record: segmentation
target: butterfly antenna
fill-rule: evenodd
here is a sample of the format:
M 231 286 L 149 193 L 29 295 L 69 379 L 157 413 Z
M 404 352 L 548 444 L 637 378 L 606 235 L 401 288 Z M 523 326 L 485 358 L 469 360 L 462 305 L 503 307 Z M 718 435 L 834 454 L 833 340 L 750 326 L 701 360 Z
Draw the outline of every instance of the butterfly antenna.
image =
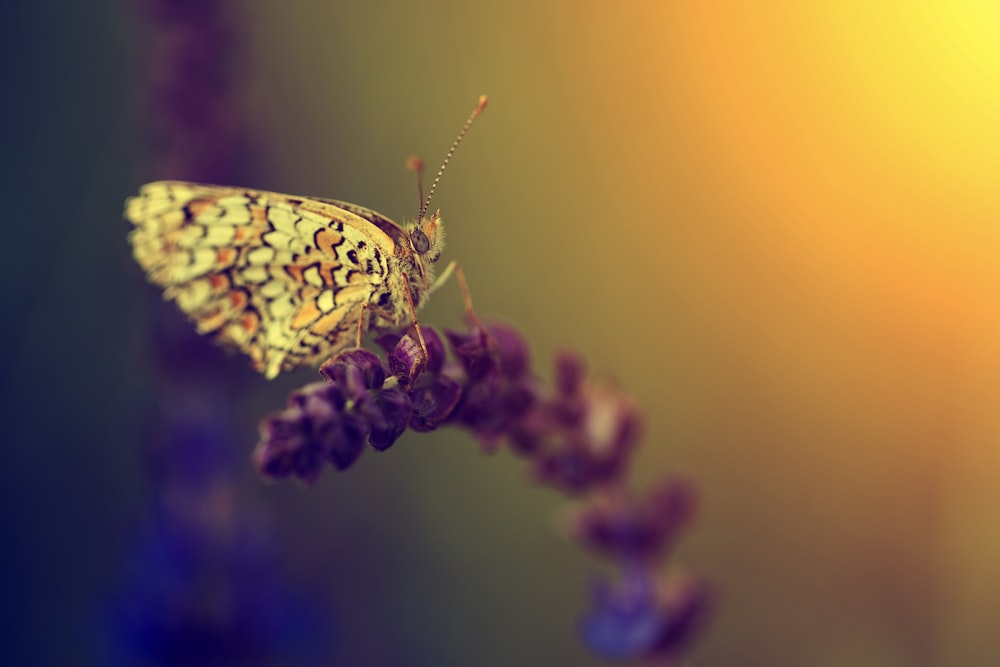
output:
M 412 171 L 416 172 L 418 192 L 418 210 L 423 211 L 423 178 L 424 162 L 418 155 L 411 155 L 406 162 L 407 168 Z
M 481 95 L 477 105 L 468 119 L 450 148 L 432 184 L 426 199 L 422 204 L 418 216 L 418 220 L 422 220 L 428 208 L 432 197 L 444 171 L 449 161 L 453 155 L 475 120 L 486 107 L 488 100 L 487 95 Z

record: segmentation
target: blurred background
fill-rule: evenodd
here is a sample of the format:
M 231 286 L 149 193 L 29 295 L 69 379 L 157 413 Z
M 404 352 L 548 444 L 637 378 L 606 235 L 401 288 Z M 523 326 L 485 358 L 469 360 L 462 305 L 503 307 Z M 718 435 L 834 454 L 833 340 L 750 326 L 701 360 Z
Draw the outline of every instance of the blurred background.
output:
M 162 526 L 249 526 L 253 537 L 205 547 L 222 566 L 199 585 L 227 591 L 226 552 L 255 553 L 271 587 L 247 606 L 292 610 L 273 627 L 276 649 L 263 664 L 426 665 L 599 665 L 579 644 L 574 629 L 596 563 L 559 535 L 554 518 L 566 501 L 527 482 L 523 465 L 505 452 L 488 458 L 462 433 L 409 434 L 385 455 L 369 451 L 343 475 L 329 470 L 313 488 L 260 482 L 249 463 L 259 417 L 282 407 L 288 391 L 317 377 L 308 370 L 267 383 L 238 359 L 186 342 L 187 325 L 144 279 L 127 246 L 122 202 L 148 179 L 229 175 L 240 185 L 356 201 L 398 220 L 415 215 L 416 190 L 403 158 L 416 152 L 435 167 L 482 92 L 492 100 L 453 162 L 436 197 L 450 233 L 444 258 L 461 261 L 482 315 L 506 319 L 526 332 L 543 373 L 560 347 L 581 351 L 595 371 L 621 381 L 647 410 L 647 435 L 633 472 L 640 488 L 671 472 L 691 477 L 701 492 L 701 512 L 675 561 L 713 582 L 721 604 L 690 665 L 931 666 L 1000 664 L 1000 199 L 1000 6 L 993 2 L 505 2 L 97 2 L 6 3 L 0 24 L 3 80 L 2 438 L 5 455 L 0 471 L 0 624 L 5 663 L 20 665 L 160 664 L 142 646 L 164 620 L 130 627 L 176 589 L 161 573 L 187 567 L 162 540 Z M 461 323 L 461 299 L 454 285 L 437 295 L 422 316 L 437 326 Z M 227 445 L 182 452 L 195 463 L 177 464 L 167 442 L 189 427 Z M 177 381 L 182 356 L 194 374 Z

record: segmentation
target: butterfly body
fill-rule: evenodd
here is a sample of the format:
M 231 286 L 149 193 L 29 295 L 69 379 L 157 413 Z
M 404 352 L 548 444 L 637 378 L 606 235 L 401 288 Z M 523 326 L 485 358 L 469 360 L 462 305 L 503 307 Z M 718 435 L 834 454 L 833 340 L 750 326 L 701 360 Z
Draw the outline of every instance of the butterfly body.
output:
M 174 301 L 194 323 L 198 331 L 247 354 L 255 368 L 269 378 L 300 366 L 320 363 L 333 354 L 356 343 L 360 331 L 392 329 L 409 324 L 434 288 L 434 263 L 440 256 L 444 235 L 438 213 L 404 227 L 369 209 L 337 200 L 300 197 L 256 190 L 173 181 L 159 181 L 142 186 L 139 195 L 126 201 L 126 218 L 135 226 L 129 237 L 135 257 L 152 282 L 164 288 L 164 297 Z

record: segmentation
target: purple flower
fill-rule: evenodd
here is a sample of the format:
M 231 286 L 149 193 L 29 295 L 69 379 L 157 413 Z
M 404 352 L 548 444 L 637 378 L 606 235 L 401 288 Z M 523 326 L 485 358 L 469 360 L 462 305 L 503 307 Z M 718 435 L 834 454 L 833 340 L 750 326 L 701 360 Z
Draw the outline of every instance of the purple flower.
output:
M 377 340 L 386 352 L 386 361 L 369 351 L 357 348 L 341 352 L 320 368 L 326 382 L 311 384 L 292 393 L 286 409 L 263 420 L 260 441 L 253 457 L 260 472 L 271 478 L 292 476 L 312 484 L 328 461 L 341 470 L 353 464 L 366 444 L 385 451 L 407 428 L 426 433 L 448 424 L 466 429 L 490 452 L 506 439 L 515 451 L 532 458 L 537 480 L 568 492 L 581 493 L 620 476 L 637 439 L 639 418 L 633 404 L 614 389 L 586 382 L 582 365 L 577 358 L 563 355 L 556 364 L 557 385 L 553 388 L 530 373 L 530 358 L 525 340 L 511 327 L 496 325 L 488 331 L 445 332 L 453 356 L 449 357 L 441 338 L 431 327 L 422 329 L 427 348 L 426 357 L 414 333 L 384 335 Z
M 624 483 L 630 457 L 638 442 L 642 422 L 636 405 L 615 386 L 590 380 L 583 359 L 568 353 L 558 355 L 551 383 L 533 374 L 528 344 L 519 332 L 502 324 L 445 333 L 446 346 L 438 332 L 423 327 L 426 355 L 414 330 L 385 334 L 376 341 L 385 353 L 385 360 L 364 349 L 341 352 L 320 368 L 326 382 L 311 384 L 291 394 L 286 410 L 264 419 L 254 459 L 260 473 L 272 478 L 292 476 L 311 484 L 329 461 L 339 470 L 349 467 L 367 444 L 384 451 L 406 429 L 428 433 L 446 425 L 466 429 L 488 453 L 505 444 L 528 461 L 536 481 L 585 500 L 572 519 L 571 534 L 582 546 L 623 565 L 621 581 L 594 586 L 594 607 L 580 624 L 585 643 L 604 657 L 626 659 L 676 655 L 692 635 L 707 603 L 707 589 L 695 580 L 677 575 L 658 585 L 651 570 L 689 521 L 695 508 L 693 487 L 678 478 L 664 481 L 641 498 L 627 492 Z
M 388 334 L 379 337 L 376 342 L 386 351 L 389 370 L 396 378 L 411 401 L 412 411 L 408 423 L 402 424 L 420 432 L 429 432 L 439 427 L 451 415 L 462 394 L 461 379 L 456 364 L 448 361 L 444 344 L 436 331 L 430 328 L 423 328 L 423 334 L 427 351 L 425 356 L 414 331 L 403 336 Z
M 648 561 L 662 555 L 692 518 L 695 507 L 694 489 L 688 482 L 676 478 L 663 481 L 643 498 L 638 500 L 624 491 L 599 495 L 580 509 L 572 518 L 571 533 L 581 543 L 596 552 L 614 558 L 627 561 Z
M 312 383 L 291 394 L 288 409 L 266 419 L 261 425 L 262 445 L 255 450 L 254 459 L 259 470 L 269 477 L 278 478 L 294 475 L 308 483 L 314 482 L 328 461 L 339 470 L 346 469 L 357 459 L 372 428 L 367 414 L 357 409 L 358 403 L 349 393 L 353 384 Z M 353 366 L 346 374 L 355 379 L 363 372 Z M 367 391 L 362 390 L 363 397 L 368 400 Z
M 555 389 L 548 389 L 532 411 L 511 432 L 512 448 L 533 458 L 533 468 L 537 480 L 571 494 L 582 494 L 602 485 L 613 484 L 621 478 L 638 439 L 641 425 L 638 410 L 628 397 L 613 387 L 586 381 L 584 363 L 576 356 L 561 354 L 556 358 Z
M 490 452 L 506 440 L 515 451 L 532 459 L 537 480 L 570 493 L 582 493 L 620 478 L 640 432 L 638 410 L 620 391 L 586 381 L 582 361 L 567 354 L 557 360 L 555 387 L 532 375 L 528 347 L 522 336 L 510 327 L 495 325 L 487 331 L 445 332 L 453 356 L 449 357 L 440 336 L 428 326 L 422 329 L 428 352 L 425 357 L 414 332 L 384 335 L 377 340 L 386 352 L 385 362 L 368 350 L 354 349 L 341 352 L 320 368 L 327 382 L 308 385 L 290 395 L 287 409 L 264 420 L 254 459 L 262 474 L 276 479 L 292 475 L 309 484 L 315 480 L 327 461 L 342 470 L 354 462 L 366 443 L 380 450 L 387 449 L 406 428 L 427 433 L 447 424 L 466 429 Z
M 597 581 L 592 588 L 593 607 L 580 623 L 579 629 L 584 642 L 594 651 L 605 658 L 623 660 L 643 658 L 673 658 L 687 646 L 698 630 L 708 610 L 709 592 L 705 584 L 686 577 L 677 577 L 662 584 L 648 571 L 636 568 L 627 568 L 617 582 Z
M 487 332 L 474 328 L 469 332 L 446 332 L 456 358 L 466 379 L 461 399 L 451 423 L 466 428 L 488 452 L 493 451 L 505 437 L 509 437 L 537 400 L 540 385 L 530 374 L 527 342 L 514 329 L 497 324 Z

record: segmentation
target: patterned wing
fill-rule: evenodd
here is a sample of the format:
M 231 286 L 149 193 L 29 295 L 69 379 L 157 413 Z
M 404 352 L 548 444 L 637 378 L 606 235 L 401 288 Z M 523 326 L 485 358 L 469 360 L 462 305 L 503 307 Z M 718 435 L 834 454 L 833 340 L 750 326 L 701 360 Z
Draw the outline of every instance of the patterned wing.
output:
M 129 237 L 134 255 L 152 282 L 165 288 L 164 297 L 175 301 L 194 323 L 198 331 L 248 354 L 255 368 L 269 378 L 302 365 L 320 363 L 334 353 L 354 343 L 363 303 L 383 301 L 394 247 L 393 239 L 368 221 L 331 203 L 260 191 L 177 182 L 155 182 L 147 185 L 126 203 L 126 216 L 135 226 Z
M 315 198 L 315 201 L 335 207 L 339 209 L 345 210 L 360 217 L 376 226 L 392 239 L 396 243 L 405 243 L 405 232 L 397 223 L 377 212 L 359 205 L 339 200 L 319 198 Z

